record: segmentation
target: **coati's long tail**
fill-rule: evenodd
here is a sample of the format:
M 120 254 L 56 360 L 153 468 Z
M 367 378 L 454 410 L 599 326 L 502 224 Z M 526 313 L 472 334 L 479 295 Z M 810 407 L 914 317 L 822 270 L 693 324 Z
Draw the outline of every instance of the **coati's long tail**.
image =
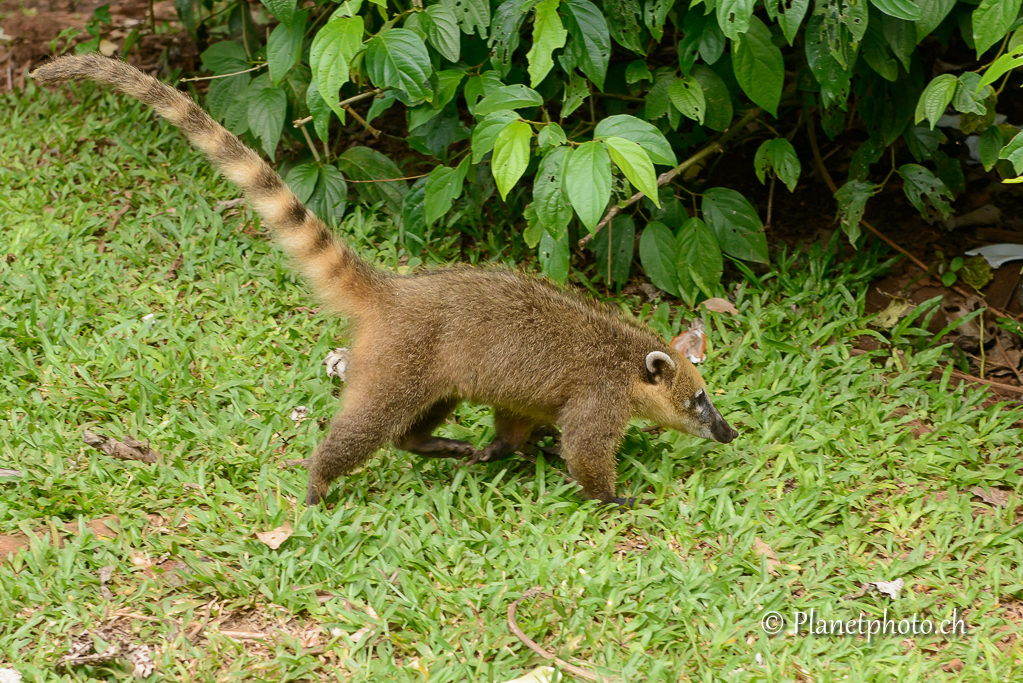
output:
M 382 274 L 360 258 L 351 248 L 334 238 L 324 223 L 303 205 L 277 173 L 253 151 L 211 117 L 189 97 L 124 62 L 92 54 L 60 57 L 38 68 L 32 75 L 37 81 L 50 82 L 78 79 L 89 79 L 108 84 L 148 105 L 181 130 L 195 146 L 205 153 L 215 167 L 242 190 L 245 196 L 264 222 L 272 227 L 288 254 L 295 259 L 322 301 L 335 310 L 350 315 L 360 315 L 372 304 L 375 289 L 383 282 Z

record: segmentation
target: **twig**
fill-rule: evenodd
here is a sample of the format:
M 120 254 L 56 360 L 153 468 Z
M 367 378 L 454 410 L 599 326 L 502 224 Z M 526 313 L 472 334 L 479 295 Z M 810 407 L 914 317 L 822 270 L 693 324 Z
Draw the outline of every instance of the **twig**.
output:
M 764 225 L 765 232 L 771 225 L 772 215 L 773 199 L 776 180 L 776 176 L 772 171 L 771 176 L 771 182 L 769 192 L 765 227 Z
M 399 178 L 363 180 L 358 180 L 346 179 L 345 182 L 350 183 L 376 183 L 400 181 L 409 180 L 413 180 L 428 176 L 431 173 L 425 173 L 417 175 Z
M 953 368 L 951 372 L 952 376 L 962 380 L 968 381 L 985 385 L 995 388 L 1018 394 L 1023 395 L 1023 387 L 1018 387 L 1011 385 L 1000 383 L 966 374 Z M 931 372 L 942 372 L 936 369 Z
M 812 113 L 808 115 L 807 128 L 808 138 L 817 169 L 822 178 L 828 186 L 833 195 L 839 190 L 828 172 L 823 162 L 817 141 L 815 127 L 816 129 L 816 118 Z
M 266 63 L 262 63 L 242 71 L 225 74 L 202 77 L 185 78 L 179 79 L 179 82 L 190 82 L 195 81 L 210 80 L 238 75 L 257 70 L 266 66 Z
M 339 102 L 338 106 L 341 108 L 347 108 L 347 106 L 362 100 L 382 93 L 384 91 L 380 88 L 376 88 L 362 93 L 346 99 Z M 313 116 L 308 116 L 304 118 L 294 121 L 293 126 L 297 128 L 310 122 L 313 120 Z
M 375 138 L 379 138 L 382 132 L 374 128 L 362 117 L 353 109 L 349 106 L 345 106 L 344 109 L 354 118 L 365 127 L 366 130 Z
M 315 160 L 318 164 L 320 161 L 320 157 L 318 153 L 317 149 L 312 140 L 307 130 L 305 124 L 299 127 L 302 132 L 304 137 L 312 152 Z
M 550 597 L 539 587 L 533 587 L 525 592 L 521 597 L 510 604 L 507 611 L 507 617 L 509 628 L 518 639 L 531 650 L 545 659 L 554 661 L 562 669 L 584 680 L 598 682 L 602 680 L 609 681 L 616 681 L 620 679 L 608 677 L 599 678 L 595 675 L 571 664 L 557 657 L 543 648 L 527 636 L 523 632 L 516 623 L 515 616 L 518 604 L 523 601 L 538 596 Z
M 749 123 L 757 117 L 762 111 L 758 106 L 750 110 L 715 141 L 707 145 L 671 170 L 661 174 L 657 180 L 658 187 L 664 186 L 670 182 L 679 174 L 708 156 L 722 150 L 725 143 L 741 131 Z M 593 233 L 582 238 L 578 242 L 578 247 L 583 247 L 615 217 L 623 209 L 639 201 L 645 196 L 642 192 L 638 192 L 623 203 L 612 207 L 597 225 Z

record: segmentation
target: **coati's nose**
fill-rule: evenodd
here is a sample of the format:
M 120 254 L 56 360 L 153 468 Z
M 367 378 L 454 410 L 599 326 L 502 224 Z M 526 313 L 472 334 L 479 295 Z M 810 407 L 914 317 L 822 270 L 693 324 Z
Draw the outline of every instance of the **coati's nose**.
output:
M 716 441 L 723 443 L 729 443 L 733 440 L 738 437 L 738 431 L 731 427 L 728 423 L 721 419 L 720 421 L 715 423 L 712 432 Z

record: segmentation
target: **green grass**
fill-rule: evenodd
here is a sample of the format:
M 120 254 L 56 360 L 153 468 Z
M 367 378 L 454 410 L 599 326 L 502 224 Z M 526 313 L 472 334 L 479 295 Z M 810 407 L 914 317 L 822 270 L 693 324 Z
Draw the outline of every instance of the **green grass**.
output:
M 320 422 L 338 410 L 339 386 L 324 375 L 322 359 L 345 339 L 343 323 L 301 308 L 316 306 L 275 247 L 251 229 L 251 213 L 228 217 L 215 203 L 236 196 L 176 134 L 141 106 L 103 90 L 84 88 L 0 99 L 0 311 L 0 467 L 22 470 L 21 479 L 0 479 L 0 534 L 33 533 L 31 547 L 0 563 L 0 667 L 15 667 L 29 680 L 56 680 L 55 664 L 79 634 L 94 633 L 101 644 L 115 633 L 152 647 L 159 680 L 389 680 L 434 683 L 512 679 L 541 662 L 511 635 L 504 620 L 508 604 L 534 585 L 554 596 L 521 604 L 518 619 L 527 634 L 563 657 L 628 681 L 735 680 L 889 681 L 1023 679 L 1023 544 L 1015 510 L 1021 491 L 1020 411 L 929 376 L 942 354 L 907 336 L 905 372 L 887 351 L 850 358 L 849 344 L 866 326 L 863 292 L 881 266 L 875 253 L 836 263 L 821 253 L 782 257 L 771 274 L 738 287 L 736 317 L 709 313 L 711 348 L 704 372 L 716 404 L 742 435 L 729 446 L 631 428 L 622 453 L 618 492 L 654 501 L 633 511 L 603 510 L 564 481 L 562 463 L 516 459 L 469 469 L 384 449 L 363 472 L 339 480 L 334 510 L 304 508 L 305 472 L 280 467 L 285 460 L 306 457 L 323 433 Z M 763 634 L 759 620 L 771 609 L 786 615 L 813 607 L 827 619 L 889 616 L 945 619 L 957 608 L 971 628 L 966 637 L 892 636 L 877 638 Z M 345 220 L 343 232 L 369 258 L 393 267 L 400 253 L 385 221 L 362 211 Z M 164 458 L 156 467 L 113 460 L 83 446 L 85 427 L 110 436 L 149 439 Z M 445 432 L 483 444 L 493 435 L 488 411 L 465 406 Z M 81 524 L 116 516 L 116 538 L 71 533 L 59 549 L 47 541 L 65 523 Z M 874 594 L 843 602 L 863 582 L 898 578 L 907 583 L 899 601 Z M 125 678 L 128 670 L 115 665 L 69 669 L 65 680 Z M 994 507 L 969 493 L 975 485 L 1012 489 L 1009 507 Z M 295 534 L 273 551 L 253 536 L 288 522 Z M 754 547 L 757 538 L 775 551 L 781 564 L 773 575 Z M 103 597 L 98 570 L 112 566 L 111 597 Z M 223 631 L 262 631 L 268 640 L 236 640 Z M 307 405 L 311 419 L 296 426 L 289 416 L 296 405 Z M 940 670 L 955 658 L 966 664 L 960 675 Z M 178 255 L 184 260 L 175 280 L 166 277 Z M 663 309 L 653 316 L 666 333 L 671 327 Z M 117 228 L 101 234 L 125 205 Z

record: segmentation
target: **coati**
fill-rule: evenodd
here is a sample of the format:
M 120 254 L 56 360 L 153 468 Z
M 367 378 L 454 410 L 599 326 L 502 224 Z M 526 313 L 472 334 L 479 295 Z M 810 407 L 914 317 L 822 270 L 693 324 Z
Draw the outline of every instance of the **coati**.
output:
M 540 279 L 504 269 L 451 267 L 403 277 L 376 269 L 338 238 L 298 200 L 277 172 L 185 95 L 123 62 L 96 55 L 62 56 L 38 68 L 32 76 L 41 83 L 84 78 L 109 84 L 148 105 L 180 129 L 244 195 L 296 263 L 325 306 L 351 319 L 353 336 L 344 405 L 310 459 L 307 505 L 318 504 L 333 480 L 358 468 L 385 443 L 421 456 L 497 460 L 519 449 L 537 426 L 554 424 L 561 428 L 561 455 L 586 495 L 606 503 L 632 504 L 615 496 L 616 453 L 631 417 L 645 417 L 664 427 L 727 443 L 738 435 L 716 410 L 695 367 L 648 328 Z M 431 435 L 461 400 L 494 406 L 495 439 L 479 452 L 466 442 Z

